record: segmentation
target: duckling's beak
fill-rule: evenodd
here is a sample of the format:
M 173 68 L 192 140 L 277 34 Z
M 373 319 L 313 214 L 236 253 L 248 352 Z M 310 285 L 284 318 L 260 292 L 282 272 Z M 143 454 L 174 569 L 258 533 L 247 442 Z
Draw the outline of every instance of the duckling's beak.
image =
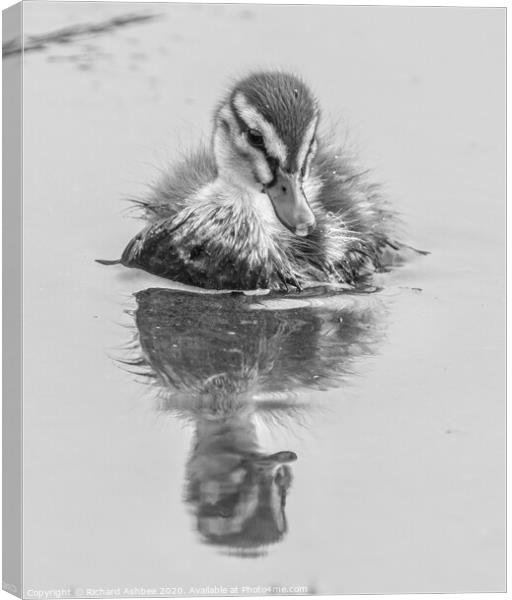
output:
M 304 237 L 310 234 L 313 230 L 316 224 L 314 215 L 304 194 L 301 181 L 298 174 L 288 173 L 279 170 L 271 186 L 267 187 L 265 190 L 271 201 L 276 214 L 279 219 L 287 228 L 300 237 Z

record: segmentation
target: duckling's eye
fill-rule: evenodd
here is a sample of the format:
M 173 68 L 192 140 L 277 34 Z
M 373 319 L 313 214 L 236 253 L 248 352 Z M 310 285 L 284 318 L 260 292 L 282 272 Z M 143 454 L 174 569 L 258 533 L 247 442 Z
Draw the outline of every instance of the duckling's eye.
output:
M 249 129 L 247 132 L 247 139 L 250 144 L 254 147 L 259 148 L 263 148 L 264 146 L 264 140 L 262 134 L 258 131 L 253 129 Z

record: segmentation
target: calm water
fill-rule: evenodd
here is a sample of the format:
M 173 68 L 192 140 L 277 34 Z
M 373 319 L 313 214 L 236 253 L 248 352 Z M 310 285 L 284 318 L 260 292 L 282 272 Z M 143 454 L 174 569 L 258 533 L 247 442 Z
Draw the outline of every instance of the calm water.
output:
M 25 330 L 24 489 L 25 589 L 140 588 L 192 594 L 200 586 L 304 591 L 311 593 L 503 591 L 505 584 L 505 205 L 504 10 L 457 9 L 129 5 L 130 13 L 159 16 L 94 35 L 81 35 L 25 54 L 24 90 Z M 194 295 L 141 272 L 97 265 L 94 258 L 115 257 L 142 225 L 128 216 L 124 199 L 139 193 L 178 152 L 208 134 L 212 107 L 232 78 L 255 66 L 296 68 L 312 84 L 323 106 L 325 122 L 340 117 L 404 218 L 406 240 L 433 253 L 377 278 L 377 293 L 337 294 L 312 293 L 287 299 Z M 126 12 L 126 5 L 97 3 L 26 3 L 25 33 L 38 36 L 68 25 L 103 22 Z

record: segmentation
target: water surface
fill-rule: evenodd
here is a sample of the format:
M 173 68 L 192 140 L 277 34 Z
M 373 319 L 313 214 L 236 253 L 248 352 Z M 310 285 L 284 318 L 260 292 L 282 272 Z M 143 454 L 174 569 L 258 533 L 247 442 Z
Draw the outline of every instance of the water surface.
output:
M 121 3 L 26 3 L 25 32 L 49 43 L 24 55 L 24 109 L 25 320 L 24 491 L 25 589 L 147 588 L 190 594 L 203 587 L 225 586 L 238 593 L 270 587 L 295 593 L 359 593 L 504 591 L 505 582 L 505 284 L 504 275 L 505 211 L 504 10 L 130 4 L 130 13 L 157 16 L 103 32 L 69 35 L 65 44 L 46 34 L 78 25 L 110 22 L 127 11 Z M 93 259 L 115 257 L 142 224 L 127 215 L 125 198 L 136 196 L 182 150 L 208 134 L 212 108 L 232 78 L 255 66 L 296 68 L 313 85 L 327 120 L 341 118 L 404 218 L 406 240 L 433 253 L 376 279 L 377 293 L 294 296 L 285 303 L 265 297 L 192 296 L 142 272 L 98 266 Z

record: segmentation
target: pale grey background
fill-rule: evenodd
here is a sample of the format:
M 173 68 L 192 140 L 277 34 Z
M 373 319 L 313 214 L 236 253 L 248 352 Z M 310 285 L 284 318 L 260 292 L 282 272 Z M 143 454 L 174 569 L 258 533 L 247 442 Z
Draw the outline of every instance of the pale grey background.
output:
M 504 591 L 505 579 L 505 11 L 497 9 L 353 7 L 191 6 L 40 2 L 25 4 L 25 34 L 40 34 L 71 24 L 100 21 L 127 12 L 159 13 L 157 21 L 25 54 L 24 144 L 25 176 L 25 491 L 25 589 L 86 586 L 306 585 L 319 593 Z M 262 66 L 297 69 L 313 87 L 323 106 L 325 120 L 341 118 L 407 223 L 410 242 L 433 253 L 383 278 L 381 297 L 389 312 L 388 334 L 376 357 L 357 362 L 358 376 L 344 389 L 306 395 L 316 407 L 304 422 L 261 430 L 261 442 L 269 451 L 289 447 L 299 454 L 287 507 L 290 534 L 261 560 L 239 560 L 200 544 L 181 498 L 192 429 L 185 422 L 157 413 L 150 392 L 112 364 L 109 354 L 126 340 L 124 308 L 133 306 L 130 293 L 159 282 L 143 274 L 99 267 L 92 259 L 115 257 L 141 223 L 124 218 L 122 198 L 140 192 L 177 151 L 208 135 L 212 108 L 233 77 Z

